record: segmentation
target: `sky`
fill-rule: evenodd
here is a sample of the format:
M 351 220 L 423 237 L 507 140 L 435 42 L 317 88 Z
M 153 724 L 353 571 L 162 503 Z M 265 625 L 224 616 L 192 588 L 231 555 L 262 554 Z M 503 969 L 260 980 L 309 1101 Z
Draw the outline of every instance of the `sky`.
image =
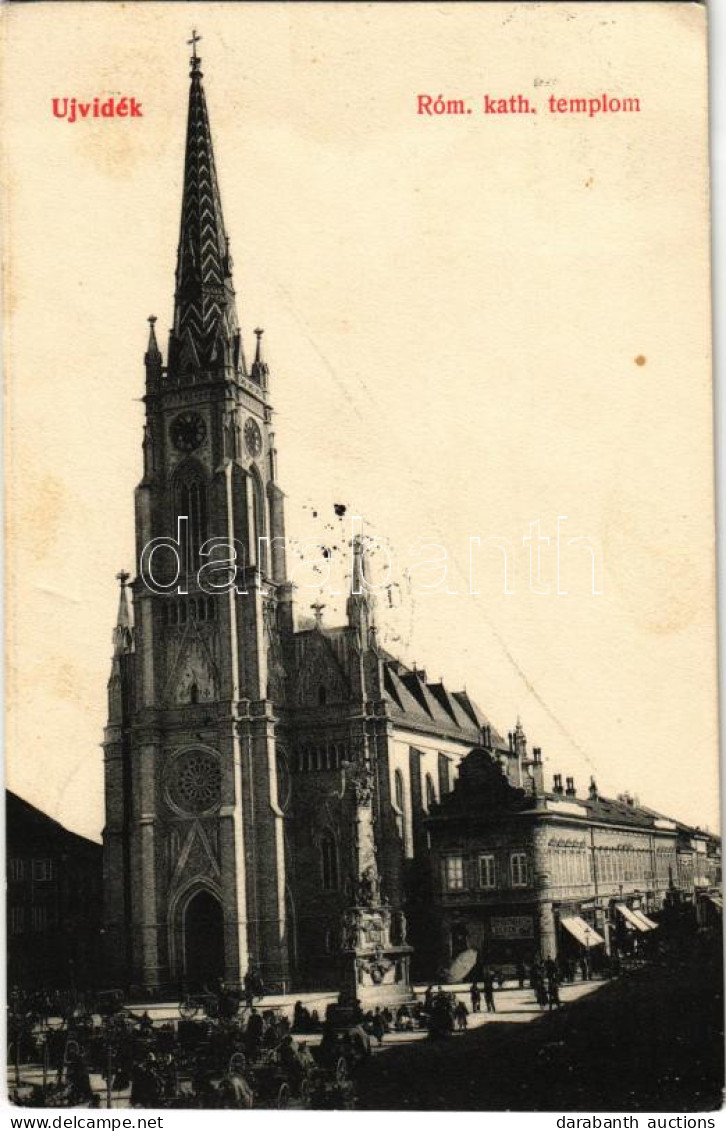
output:
M 546 774 L 572 775 L 582 791 L 593 774 L 604 795 L 628 790 L 655 809 L 716 830 L 718 810 L 705 54 L 703 12 L 695 5 L 66 5 L 50 7 L 40 4 L 5 7 L 6 274 L 8 483 L 7 785 L 76 831 L 98 839 L 103 823 L 102 739 L 119 569 L 134 570 L 133 490 L 141 475 L 143 356 L 151 313 L 164 351 L 172 316 L 188 86 L 188 39 L 195 20 L 246 350 L 252 353 L 252 327 L 263 325 L 289 537 L 344 545 L 356 514 L 394 557 L 377 611 L 385 646 L 454 690 L 464 687 L 505 734 L 520 715 L 531 744 L 543 747 Z M 52 98 L 137 97 L 143 117 L 70 122 L 52 117 Z M 600 97 L 639 97 L 639 114 L 551 114 L 548 97 Z M 491 117 L 480 112 L 485 94 L 528 96 L 538 113 Z M 321 595 L 328 625 L 342 620 L 345 557 L 340 550 L 332 583 Z M 472 115 L 419 115 L 421 93 L 467 100 Z M 447 549 L 447 575 L 414 568 L 431 542 Z M 542 536 L 539 593 L 530 584 L 530 536 Z M 300 587 L 297 614 L 307 617 L 319 591 Z M 511 593 L 504 593 L 502 545 L 508 549 Z M 384 551 L 375 554 L 376 581 L 384 581 Z

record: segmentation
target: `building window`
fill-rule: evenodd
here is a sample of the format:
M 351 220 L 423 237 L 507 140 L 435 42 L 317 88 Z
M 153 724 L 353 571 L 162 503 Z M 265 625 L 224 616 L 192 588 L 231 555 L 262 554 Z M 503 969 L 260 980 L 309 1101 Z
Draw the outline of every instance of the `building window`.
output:
M 21 858 L 11 858 L 8 863 L 8 874 L 10 882 L 19 882 L 23 880 L 25 875 L 24 860 Z
M 253 510 L 254 538 L 254 559 L 259 571 L 267 573 L 267 546 L 265 514 L 265 494 L 261 478 L 253 466 L 250 471 Z
M 494 888 L 496 885 L 495 860 L 494 855 L 488 854 L 479 857 L 479 879 L 481 888 Z
M 44 906 L 34 906 L 31 910 L 32 929 L 36 932 L 45 932 L 48 927 L 48 909 Z
M 449 856 L 444 859 L 444 881 L 446 889 L 450 891 L 463 890 L 464 886 L 464 877 L 463 858 L 460 856 Z
M 399 836 L 405 844 L 406 824 L 405 807 L 404 784 L 403 776 L 400 770 L 396 770 L 394 776 L 396 819 Z
M 44 882 L 52 880 L 53 876 L 53 861 L 49 859 L 33 860 L 33 881 Z
M 436 802 L 436 793 L 434 783 L 431 774 L 426 774 L 425 784 L 426 792 L 426 799 L 427 809 L 430 811 L 432 807 Z
M 11 935 L 18 935 L 23 933 L 25 916 L 23 907 L 11 907 L 9 910 L 9 929 Z
M 439 752 L 438 757 L 439 796 L 442 798 L 451 790 L 450 774 L 450 763 L 449 758 L 445 755 Z
M 320 844 L 322 877 L 322 885 L 324 890 L 335 890 L 338 886 L 338 872 L 337 849 L 335 839 L 332 833 L 328 831 L 321 836 Z
M 511 870 L 512 886 L 517 887 L 526 887 L 528 882 L 528 878 L 527 857 L 525 853 L 513 853 L 510 858 L 511 864 Z
M 205 485 L 199 480 L 193 478 L 181 483 L 179 494 L 179 516 L 187 519 L 187 523 L 182 525 L 181 536 L 183 541 L 182 548 L 182 567 L 185 574 L 193 573 L 198 568 L 200 560 L 199 553 L 200 547 L 207 541 L 207 499 Z

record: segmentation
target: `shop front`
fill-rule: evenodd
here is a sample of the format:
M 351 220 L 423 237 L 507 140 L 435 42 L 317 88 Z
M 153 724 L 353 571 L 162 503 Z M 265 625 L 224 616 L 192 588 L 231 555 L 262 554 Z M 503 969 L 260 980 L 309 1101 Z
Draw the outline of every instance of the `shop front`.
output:
M 561 905 L 557 912 L 557 956 L 565 963 L 581 964 L 586 963 L 588 970 L 597 971 L 602 968 L 606 947 L 606 937 L 596 928 L 597 910 L 594 904 L 583 905 L 574 903 L 570 905 Z
M 514 969 L 521 963 L 528 965 L 532 962 L 538 950 L 536 936 L 536 918 L 534 906 L 515 910 L 504 908 L 500 911 L 492 908 L 484 923 L 484 931 L 480 948 L 482 966 L 510 967 Z

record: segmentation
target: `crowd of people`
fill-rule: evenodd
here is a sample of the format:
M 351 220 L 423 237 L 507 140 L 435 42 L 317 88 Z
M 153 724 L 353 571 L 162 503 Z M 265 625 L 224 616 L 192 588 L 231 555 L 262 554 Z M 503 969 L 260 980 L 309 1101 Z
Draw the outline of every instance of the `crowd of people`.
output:
M 124 1008 L 101 1019 L 78 1013 L 66 1018 L 63 1025 L 39 1033 L 35 1059 L 44 1064 L 44 1088 L 35 1087 L 29 1101 L 36 1105 L 98 1106 L 105 1091 L 104 1104 L 121 1097 L 133 1107 L 154 1108 L 166 1107 L 237 1108 L 285 1106 L 290 1097 L 307 1102 L 314 1089 L 323 1107 L 327 1079 L 343 1058 L 356 1059 L 349 1047 L 339 1041 L 333 1058 L 330 1037 L 313 1052 L 306 1042 L 293 1037 L 291 1023 L 282 1011 L 252 1007 L 231 1015 L 229 1006 L 218 1000 L 212 1016 L 197 1020 L 182 1016 L 176 1021 L 154 1022 L 147 1011 L 140 1014 Z M 100 1074 L 105 1086 L 93 1092 L 91 1074 Z

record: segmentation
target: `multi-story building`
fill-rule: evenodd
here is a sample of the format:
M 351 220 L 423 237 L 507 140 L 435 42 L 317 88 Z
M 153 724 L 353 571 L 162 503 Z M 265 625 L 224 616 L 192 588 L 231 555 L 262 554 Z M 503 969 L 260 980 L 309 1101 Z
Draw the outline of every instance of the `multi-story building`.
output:
M 99 964 L 102 924 L 102 846 L 74 833 L 9 791 L 6 800 L 7 916 L 8 986 L 28 989 L 95 986 L 100 976 Z
M 646 808 L 627 794 L 614 799 L 601 797 L 593 779 L 585 798 L 577 795 L 573 779 L 555 775 L 553 789 L 545 790 L 541 752 L 536 748 L 528 758 L 524 733 L 520 725 L 510 739 L 519 753 L 519 780 L 504 770 L 495 750 L 474 750 L 462 763 L 454 790 L 433 808 L 426 822 L 439 954 L 444 966 L 465 949 L 477 950 L 484 962 L 502 964 L 590 951 L 594 961 L 615 949 L 626 949 L 656 928 L 656 917 L 668 901 L 694 901 L 699 886 L 706 882 L 705 862 L 719 851 L 716 838 Z

